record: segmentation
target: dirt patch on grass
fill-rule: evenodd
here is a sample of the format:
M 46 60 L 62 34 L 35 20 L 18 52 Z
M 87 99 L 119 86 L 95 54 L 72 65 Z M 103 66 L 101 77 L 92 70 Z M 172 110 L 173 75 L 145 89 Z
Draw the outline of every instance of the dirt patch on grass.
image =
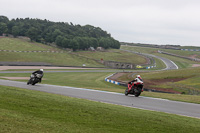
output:
M 191 55 L 188 57 L 193 58 L 197 58 L 198 55 L 196 53 L 195 55 Z
M 192 67 L 200 67 L 200 64 L 193 64 Z
M 163 79 L 149 80 L 145 80 L 144 78 L 144 88 L 148 90 L 153 90 L 161 92 L 173 93 L 180 94 L 181 92 L 176 91 L 172 88 L 171 87 L 167 88 L 155 87 L 152 86 L 157 86 L 168 83 L 169 82 L 176 82 L 187 79 L 185 78 L 177 78 L 175 79 Z M 125 74 L 128 74 L 124 72 L 125 73 L 117 73 L 110 77 L 109 79 L 116 81 L 117 81 L 123 84 L 127 84 L 129 82 L 127 81 L 122 81 L 117 79 Z M 132 76 L 136 75 L 133 73 L 132 73 L 127 76 L 131 77 L 130 76 L 133 77 L 134 80 L 135 77 Z
M 185 78 L 178 78 L 174 79 L 164 79 L 150 80 L 144 80 L 145 88 L 154 90 L 167 92 L 170 93 L 174 93 L 179 94 L 182 92 L 175 91 L 174 88 L 168 87 L 170 88 L 166 88 L 154 87 L 151 86 L 157 86 L 168 83 L 169 82 L 176 82 L 187 79 Z
M 160 83 L 158 84 L 169 82 L 176 82 L 187 79 L 185 78 L 178 78 L 174 79 L 158 79 L 152 80 L 148 80 L 146 81 L 150 81 L 154 83 Z
M 108 78 L 111 80 L 117 80 L 117 79 L 127 73 L 117 73 Z
M 129 81 L 125 81 L 119 80 L 119 77 L 124 76 L 122 75 L 127 74 L 127 72 L 119 72 L 115 74 L 108 78 L 108 79 L 113 80 L 119 82 L 123 84 L 127 84 L 128 82 Z

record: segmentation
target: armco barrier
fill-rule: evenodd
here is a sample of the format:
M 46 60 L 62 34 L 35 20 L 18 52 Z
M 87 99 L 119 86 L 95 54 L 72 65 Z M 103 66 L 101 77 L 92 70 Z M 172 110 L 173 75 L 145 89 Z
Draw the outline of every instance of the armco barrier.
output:
M 180 49 L 183 51 L 200 51 L 200 49 Z
M 146 67 L 146 69 L 148 69 L 156 67 L 157 66 L 150 66 Z

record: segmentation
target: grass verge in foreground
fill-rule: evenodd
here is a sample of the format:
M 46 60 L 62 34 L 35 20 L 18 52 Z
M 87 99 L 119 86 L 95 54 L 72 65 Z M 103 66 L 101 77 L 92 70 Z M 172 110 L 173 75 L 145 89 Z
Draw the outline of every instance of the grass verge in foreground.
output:
M 155 133 L 159 132 L 166 133 L 177 133 L 200 132 L 200 120 L 195 118 L 191 118 L 187 117 L 164 113 L 137 109 L 102 103 L 80 99 L 63 96 L 41 92 L 21 89 L 12 87 L 0 86 L 0 132 L 71 132 L 91 133 L 96 132 L 96 133 L 109 132 L 144 132 L 144 133 L 148 132 Z

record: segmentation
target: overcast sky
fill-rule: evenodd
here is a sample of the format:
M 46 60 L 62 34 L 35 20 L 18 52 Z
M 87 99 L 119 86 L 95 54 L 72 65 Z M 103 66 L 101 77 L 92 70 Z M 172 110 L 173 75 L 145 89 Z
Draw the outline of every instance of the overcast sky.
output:
M 147 43 L 152 44 L 167 44 L 195 46 L 200 46 L 200 0 L 0 0 L 0 15 L 6 16 L 10 19 L 15 18 L 34 18 L 45 19 L 56 22 L 72 22 L 73 24 L 77 24 L 84 25 L 89 24 L 94 26 L 99 27 L 111 34 L 111 36 L 118 40 L 122 42 Z

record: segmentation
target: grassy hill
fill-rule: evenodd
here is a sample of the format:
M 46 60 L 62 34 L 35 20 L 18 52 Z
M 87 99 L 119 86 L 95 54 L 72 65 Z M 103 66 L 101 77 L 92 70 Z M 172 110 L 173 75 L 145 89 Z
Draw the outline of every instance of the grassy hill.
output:
M 146 63 L 146 59 L 145 58 L 140 56 L 136 54 L 126 52 L 114 49 L 108 49 L 110 50 L 106 50 L 106 52 L 97 52 L 99 51 L 94 52 L 82 51 L 76 53 L 80 55 L 81 56 L 82 56 L 93 59 L 100 60 L 102 59 L 108 61 L 112 60 L 110 61 L 123 62 L 128 62 L 136 64 L 144 64 Z
M 65 52 L 63 53 L 59 53 L 60 52 L 64 50 L 53 47 L 45 45 L 39 43 L 35 43 L 27 41 L 22 39 L 12 38 L 0 38 L 0 45 L 2 50 L 8 50 L 23 51 L 21 52 L 7 52 L 1 51 L 0 57 L 0 61 L 19 62 L 42 62 L 49 63 L 53 65 L 64 66 L 81 66 L 84 64 L 86 64 L 86 66 L 93 67 L 104 67 L 103 65 L 93 60 L 89 60 L 85 58 L 81 57 L 72 54 L 71 55 L 69 51 L 64 51 Z M 24 51 L 45 51 L 47 52 L 22 52 Z M 47 51 L 58 51 L 58 53 L 56 53 L 48 52 Z
M 0 86 L 0 132 L 61 132 L 65 133 L 66 132 L 75 133 L 79 132 L 84 133 L 100 133 L 104 132 L 109 133 L 136 132 L 147 133 L 145 132 L 158 133 L 184 133 L 194 132 L 196 133 L 200 131 L 200 120 L 198 119 L 175 115 L 166 113 L 143 110 L 103 103 L 74 98 L 52 94 L 41 92 L 28 90 L 12 87 Z
M 118 50 L 109 50 L 105 52 L 91 52 L 87 51 L 81 52 L 72 52 L 53 47 L 41 44 L 40 43 L 30 42 L 26 40 L 15 38 L 9 38 L 5 37 L 7 38 L 0 38 L 0 42 L 1 50 L 8 50 L 23 51 L 21 52 L 14 52 L 0 51 L 1 52 L 0 57 L 0 61 L 19 62 L 43 62 L 48 63 L 53 65 L 64 66 L 81 66 L 84 64 L 88 67 L 104 67 L 103 64 L 99 63 L 94 60 L 101 60 L 102 57 L 105 60 L 112 61 L 125 62 L 137 64 L 142 64 L 146 63 L 146 59 L 143 57 L 130 53 L 126 53 L 122 51 Z M 23 52 L 25 51 L 45 51 L 43 52 Z M 50 52 L 47 51 L 57 51 L 56 53 Z
M 9 50 L 24 51 L 40 51 L 38 50 L 44 51 L 51 50 L 60 51 L 60 49 L 56 48 L 46 45 L 40 44 L 41 43 L 31 42 L 25 39 L 14 38 L 2 37 L 4 38 L 0 38 L 0 43 L 1 49 L 5 50 Z

